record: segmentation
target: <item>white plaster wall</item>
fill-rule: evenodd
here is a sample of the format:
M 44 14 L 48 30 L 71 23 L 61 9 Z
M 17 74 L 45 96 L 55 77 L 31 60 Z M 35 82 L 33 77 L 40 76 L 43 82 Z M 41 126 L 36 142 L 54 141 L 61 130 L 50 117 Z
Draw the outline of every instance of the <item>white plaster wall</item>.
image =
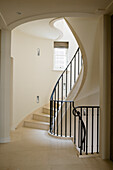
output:
M 61 38 L 56 41 L 68 41 L 69 42 L 68 55 L 68 63 L 74 55 L 78 47 L 78 44 L 75 37 L 74 36 L 72 32 L 64 19 L 62 19 L 57 21 L 56 20 L 55 27 L 62 31 L 63 34 Z
M 62 72 L 53 70 L 53 56 L 54 52 L 53 45 L 53 40 L 49 40 L 36 37 L 21 31 L 17 28 L 12 31 L 12 47 L 13 67 L 13 114 L 12 129 L 16 129 L 15 128 L 18 124 L 18 123 L 22 121 L 24 117 L 36 109 L 48 103 L 49 103 L 49 99 L 54 86 L 59 77 Z M 63 33 L 63 37 L 59 40 L 57 41 L 69 41 L 69 56 L 73 57 L 74 54 L 78 46 L 72 33 L 66 23 L 61 21 L 59 25 L 59 29 L 61 29 Z M 36 103 L 36 97 L 39 96 L 40 100 L 39 104 Z M 37 56 L 37 48 L 40 48 L 40 56 Z M 62 27 L 66 29 L 64 29 L 60 28 Z
M 99 105 L 99 66 L 100 48 L 101 41 L 100 32 L 100 19 L 97 17 L 77 18 L 73 17 L 75 18 L 66 18 L 70 25 L 72 26 L 73 30 L 78 37 L 78 42 L 81 48 L 83 54 L 84 60 L 87 60 L 87 71 L 85 81 L 83 86 L 79 94 L 75 100 L 75 105 Z
M 52 40 L 42 39 L 37 38 L 24 33 L 16 29 L 12 31 L 12 57 L 14 58 L 13 63 L 14 68 L 13 69 L 13 100 L 13 122 L 12 129 L 14 129 L 23 119 L 25 117 L 33 111 L 38 108 L 49 102 L 50 95 L 52 91 L 52 89 L 61 72 L 56 72 L 52 70 L 53 68 L 53 44 Z M 37 56 L 37 48 L 40 48 L 40 56 Z M 38 95 L 40 99 L 39 103 L 35 102 Z

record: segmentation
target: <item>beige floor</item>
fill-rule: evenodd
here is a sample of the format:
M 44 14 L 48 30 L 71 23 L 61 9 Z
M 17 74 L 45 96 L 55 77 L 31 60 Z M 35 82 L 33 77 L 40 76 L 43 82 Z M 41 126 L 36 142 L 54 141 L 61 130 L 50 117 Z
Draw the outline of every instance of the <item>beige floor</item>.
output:
M 11 135 L 12 139 L 11 143 L 5 144 L 0 144 L 0 170 L 113 170 L 113 162 L 109 161 L 104 161 L 99 158 L 79 158 L 76 156 L 76 152 L 73 144 L 71 140 L 66 140 L 56 139 L 50 136 L 48 136 L 47 131 L 40 130 L 36 130 L 24 128 L 21 128 L 17 130 Z

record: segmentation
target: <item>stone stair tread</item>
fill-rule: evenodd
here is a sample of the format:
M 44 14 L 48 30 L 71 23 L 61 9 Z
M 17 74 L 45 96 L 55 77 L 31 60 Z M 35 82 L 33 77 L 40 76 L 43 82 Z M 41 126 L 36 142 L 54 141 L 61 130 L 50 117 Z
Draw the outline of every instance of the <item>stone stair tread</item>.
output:
M 46 109 L 50 109 L 50 106 L 45 106 L 42 108 Z
M 33 119 L 31 120 L 25 120 L 24 122 L 32 123 L 39 124 L 49 125 L 49 123 L 47 122 L 38 121 Z
M 49 117 L 51 116 L 45 113 L 35 113 L 32 115 L 38 115 L 36 116 L 40 115 L 39 116 Z
M 45 109 L 50 110 L 50 107 L 43 107 L 43 109 Z M 56 110 L 57 110 L 57 106 L 55 109 Z M 53 108 L 52 110 L 54 110 L 54 107 Z
M 50 106 L 45 106 L 42 108 L 50 110 Z M 53 105 L 53 109 L 54 111 L 54 107 Z M 60 107 L 60 104 L 59 105 Z M 57 106 L 56 107 L 57 109 Z
M 50 107 L 50 103 L 47 104 L 42 107 Z

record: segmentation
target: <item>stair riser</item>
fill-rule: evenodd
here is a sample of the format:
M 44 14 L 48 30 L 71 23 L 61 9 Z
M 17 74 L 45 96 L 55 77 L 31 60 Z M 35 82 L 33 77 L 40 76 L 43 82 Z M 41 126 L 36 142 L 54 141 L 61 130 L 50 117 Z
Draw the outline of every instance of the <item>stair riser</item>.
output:
M 50 109 L 46 108 L 43 108 L 43 113 L 46 114 L 50 115 Z M 55 109 L 55 113 L 57 110 L 58 109 Z M 53 109 L 53 114 L 54 112 L 54 107 Z
M 48 122 L 49 124 L 50 120 L 50 117 L 47 117 L 39 115 L 33 115 L 33 119 L 36 120 L 44 122 Z
M 50 114 L 50 109 L 44 108 L 43 109 L 43 113 L 51 115 Z
M 36 129 L 47 130 L 49 129 L 49 125 L 46 125 L 34 123 L 28 122 L 24 122 L 24 127 L 32 128 Z

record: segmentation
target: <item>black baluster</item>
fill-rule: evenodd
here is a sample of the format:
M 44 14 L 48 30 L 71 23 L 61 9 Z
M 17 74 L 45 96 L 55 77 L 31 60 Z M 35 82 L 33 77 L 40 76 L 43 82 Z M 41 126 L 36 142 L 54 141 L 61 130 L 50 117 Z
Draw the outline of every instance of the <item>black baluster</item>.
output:
M 81 119 L 80 124 L 81 136 L 81 142 L 80 151 L 80 155 L 82 155 L 82 107 L 81 110 Z
M 53 101 L 51 99 L 50 104 L 50 132 L 52 135 L 52 130 L 53 118 Z
M 76 116 L 74 116 L 74 144 L 76 144 Z
M 59 80 L 58 82 L 58 102 L 59 100 Z M 59 101 L 58 103 L 58 112 L 59 110 Z
M 94 116 L 94 108 L 92 108 L 92 149 L 91 154 L 93 154 L 93 132 L 94 120 L 93 122 Z
M 55 113 L 56 109 L 56 104 L 54 100 L 54 136 L 55 134 L 55 117 L 56 117 Z
M 70 103 L 70 138 L 71 136 L 71 101 Z
M 67 96 L 67 68 L 66 70 L 66 98 Z
M 84 131 L 84 153 L 85 151 L 85 129 Z M 83 114 L 85 117 L 85 112 L 83 111 L 84 112 Z M 84 126 L 84 128 L 85 128 L 85 127 Z
M 58 82 L 58 102 L 59 100 L 59 80 Z
M 62 96 L 61 94 L 62 98 L 62 102 L 63 100 L 63 74 L 62 77 Z
M 99 146 L 99 108 L 97 108 L 97 153 L 99 153 L 99 148 L 98 150 Z
M 88 108 L 86 108 L 86 154 L 88 154 Z
M 61 102 L 61 138 L 62 136 L 62 108 L 63 102 Z
M 67 137 L 67 102 L 65 102 L 65 137 Z
M 58 115 L 59 105 L 59 101 L 57 101 L 57 137 L 58 135 Z
M 84 149 L 83 149 L 85 153 L 85 129 L 84 131 Z M 85 114 L 85 110 L 83 110 L 83 116 L 87 116 Z M 85 128 L 85 127 L 84 126 L 84 128 Z
M 78 124 L 78 147 L 80 147 L 80 119 L 79 117 Z

